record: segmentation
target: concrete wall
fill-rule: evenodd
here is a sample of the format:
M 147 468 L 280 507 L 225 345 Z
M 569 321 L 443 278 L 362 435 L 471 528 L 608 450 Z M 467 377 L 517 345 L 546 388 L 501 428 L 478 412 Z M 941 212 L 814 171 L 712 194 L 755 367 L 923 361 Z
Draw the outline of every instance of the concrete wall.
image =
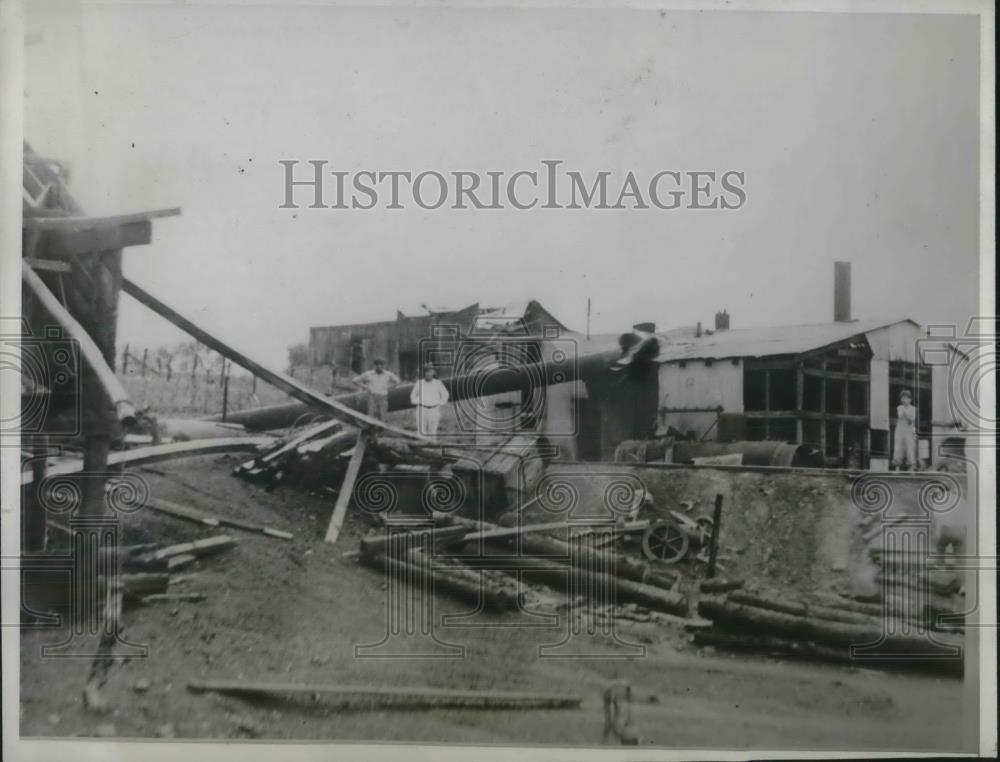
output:
M 566 482 L 578 497 L 560 514 L 543 500 L 528 510 L 536 520 L 603 518 L 609 517 L 608 502 L 628 487 L 647 490 L 655 506 L 640 513 L 640 518 L 660 516 L 673 509 L 691 516 L 711 515 L 716 493 L 724 496 L 720 559 L 725 575 L 759 584 L 803 590 L 831 590 L 861 592 L 872 584 L 873 570 L 867 547 L 881 540 L 879 522 L 914 516 L 933 542 L 944 535 L 957 535 L 973 523 L 975 479 L 967 488 L 964 477 L 926 473 L 886 474 L 824 470 L 710 467 L 706 466 L 551 463 L 538 491 Z M 863 536 L 875 529 L 874 537 L 866 541 Z

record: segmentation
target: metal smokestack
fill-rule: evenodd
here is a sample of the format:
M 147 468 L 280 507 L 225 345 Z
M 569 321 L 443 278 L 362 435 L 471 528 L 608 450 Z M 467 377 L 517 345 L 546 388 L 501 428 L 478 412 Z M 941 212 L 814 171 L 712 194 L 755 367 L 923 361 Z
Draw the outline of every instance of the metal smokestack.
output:
M 851 312 L 851 263 L 846 261 L 834 261 L 834 322 L 848 322 L 852 321 Z

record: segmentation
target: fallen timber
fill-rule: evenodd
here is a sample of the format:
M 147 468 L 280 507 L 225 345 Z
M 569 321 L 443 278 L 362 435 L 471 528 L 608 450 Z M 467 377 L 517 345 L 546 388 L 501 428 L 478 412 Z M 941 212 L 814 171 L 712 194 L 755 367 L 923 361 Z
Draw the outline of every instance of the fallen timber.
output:
M 135 421 L 136 410 L 122 384 L 108 364 L 100 349 L 88 332 L 70 313 L 49 289 L 27 262 L 22 262 L 22 279 L 45 309 L 60 325 L 79 347 L 80 353 L 88 364 L 117 413 L 119 419 L 124 425 Z
M 480 535 L 474 531 L 459 537 L 452 526 L 444 528 L 362 540 L 361 561 L 372 566 L 384 565 L 386 571 L 395 570 L 417 575 L 413 582 L 422 581 L 428 576 L 440 582 L 441 588 L 477 602 L 482 598 L 490 607 L 502 609 L 515 607 L 517 596 L 488 587 L 477 572 L 487 570 L 530 574 L 532 580 L 550 587 L 565 589 L 570 585 L 570 574 L 580 581 L 582 588 L 598 597 L 603 593 L 612 596 L 620 603 L 633 602 L 654 610 L 680 616 L 688 615 L 687 597 L 668 588 L 673 581 L 657 576 L 630 559 L 589 551 L 570 554 L 570 544 L 546 538 L 528 547 L 536 555 L 488 555 L 451 557 L 456 566 L 443 566 L 438 556 L 432 559 L 419 550 L 408 551 L 405 561 L 390 551 L 392 542 L 433 542 L 438 531 L 446 535 L 440 542 L 445 545 L 477 539 Z M 516 531 L 456 518 L 454 523 L 464 530 L 470 524 L 483 527 L 487 532 L 503 532 L 511 537 L 516 536 Z M 413 564 L 413 553 L 424 555 L 416 556 L 426 565 Z M 644 577 L 645 582 L 626 578 L 627 574 Z
M 280 683 L 260 683 L 229 681 L 195 681 L 188 683 L 188 690 L 198 693 L 210 691 L 237 694 L 296 694 L 308 696 L 318 694 L 343 706 L 359 705 L 387 709 L 438 709 L 442 708 L 506 710 L 539 709 L 577 709 L 582 703 L 581 697 L 550 694 L 517 693 L 511 692 L 398 687 L 376 688 L 365 686 Z
M 408 548 L 401 558 L 396 553 L 388 552 L 361 556 L 362 563 L 384 572 L 387 578 L 391 575 L 402 581 L 432 589 L 436 592 L 445 592 L 465 601 L 493 610 L 506 611 L 517 609 L 521 589 L 514 579 L 503 580 L 511 586 L 510 590 L 487 584 L 480 573 L 458 564 L 445 568 L 433 562 L 429 557 L 417 548 Z
M 294 538 L 293 534 L 269 527 L 239 520 L 202 513 L 193 509 L 159 498 L 150 498 L 146 502 L 145 507 L 163 514 L 192 521 L 210 527 L 228 526 L 245 530 L 284 540 L 290 540 Z
M 677 574 L 664 570 L 658 570 L 647 564 L 618 553 L 611 553 L 591 548 L 579 549 L 571 553 L 570 543 L 552 537 L 535 534 L 540 527 L 507 528 L 453 516 L 453 522 L 471 529 L 468 542 L 474 542 L 480 539 L 495 542 L 502 540 L 519 540 L 520 549 L 524 553 L 541 557 L 572 559 L 581 567 L 611 569 L 615 574 L 632 581 L 669 589 L 677 582 Z M 645 529 L 649 525 L 649 521 L 634 521 L 620 527 L 612 526 L 578 530 L 573 536 L 578 540 L 585 534 L 604 533 L 614 534 Z M 564 523 L 556 526 L 549 525 L 547 529 L 573 529 Z
M 737 603 L 727 599 L 705 598 L 698 603 L 698 615 L 712 621 L 716 632 L 740 637 L 743 646 L 753 648 L 762 644 L 755 639 L 763 638 L 791 640 L 803 645 L 799 649 L 809 650 L 813 645 L 842 650 L 857 665 L 890 659 L 901 665 L 945 671 L 954 674 L 961 674 L 963 669 L 962 638 L 938 632 L 931 638 L 899 628 L 887 628 L 881 623 L 866 625 L 818 619 L 811 616 L 799 616 Z M 867 649 L 863 655 L 853 652 L 855 648 Z
M 309 409 L 322 411 L 330 416 L 360 428 L 368 428 L 389 431 L 398 436 L 435 445 L 433 441 L 414 432 L 393 426 L 312 390 L 289 376 L 273 371 L 220 340 L 180 314 L 127 278 L 122 279 L 122 290 L 205 345 L 256 376 L 301 402 Z M 244 423 L 228 413 L 226 423 Z
M 213 454 L 239 452 L 252 452 L 274 441 L 272 437 L 265 436 L 223 438 L 158 445 L 114 452 L 108 455 L 107 463 L 108 467 L 134 467 L 181 458 Z M 82 458 L 64 461 L 59 461 L 48 467 L 46 476 L 49 477 L 81 473 L 85 469 Z M 22 472 L 21 482 L 24 487 L 34 482 L 32 470 Z

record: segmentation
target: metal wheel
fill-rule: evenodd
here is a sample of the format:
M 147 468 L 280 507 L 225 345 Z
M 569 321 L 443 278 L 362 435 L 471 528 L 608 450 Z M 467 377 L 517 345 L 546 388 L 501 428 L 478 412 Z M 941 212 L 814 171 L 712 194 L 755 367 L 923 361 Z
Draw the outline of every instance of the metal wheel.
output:
M 642 537 L 642 546 L 644 554 L 649 560 L 667 564 L 675 563 L 683 559 L 689 548 L 689 538 L 680 525 L 671 520 L 660 520 L 651 525 L 644 533 Z
M 699 515 L 695 520 L 697 527 L 699 541 L 701 545 L 706 545 L 709 543 L 714 530 L 714 521 L 712 517 L 707 515 Z

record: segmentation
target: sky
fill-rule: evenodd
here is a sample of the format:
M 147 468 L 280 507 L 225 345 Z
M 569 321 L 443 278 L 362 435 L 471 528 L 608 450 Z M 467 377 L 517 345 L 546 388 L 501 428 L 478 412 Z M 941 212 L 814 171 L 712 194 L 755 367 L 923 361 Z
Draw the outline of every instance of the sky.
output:
M 111 214 L 180 206 L 182 216 L 154 221 L 153 244 L 125 250 L 125 275 L 212 332 L 272 366 L 285 366 L 288 346 L 308 340 L 309 326 L 393 319 L 398 307 L 489 305 L 536 299 L 569 328 L 584 331 L 589 297 L 594 333 L 616 333 L 650 320 L 662 328 L 712 322 L 715 311 L 727 309 L 734 328 L 830 321 L 834 259 L 853 262 L 853 316 L 964 325 L 977 309 L 979 289 L 979 27 L 975 16 L 578 9 L 422 8 L 95 3 L 72 7 L 33 2 L 27 9 L 26 32 L 42 34 L 25 52 L 25 135 L 35 150 L 71 166 L 73 194 L 90 214 Z M 744 171 L 747 202 L 737 211 L 691 210 L 283 209 L 283 160 L 323 159 L 339 170 L 531 171 L 550 158 L 586 175 L 603 170 L 649 176 L 660 170 Z M 183 334 L 122 295 L 118 343 L 150 348 L 186 339 Z

